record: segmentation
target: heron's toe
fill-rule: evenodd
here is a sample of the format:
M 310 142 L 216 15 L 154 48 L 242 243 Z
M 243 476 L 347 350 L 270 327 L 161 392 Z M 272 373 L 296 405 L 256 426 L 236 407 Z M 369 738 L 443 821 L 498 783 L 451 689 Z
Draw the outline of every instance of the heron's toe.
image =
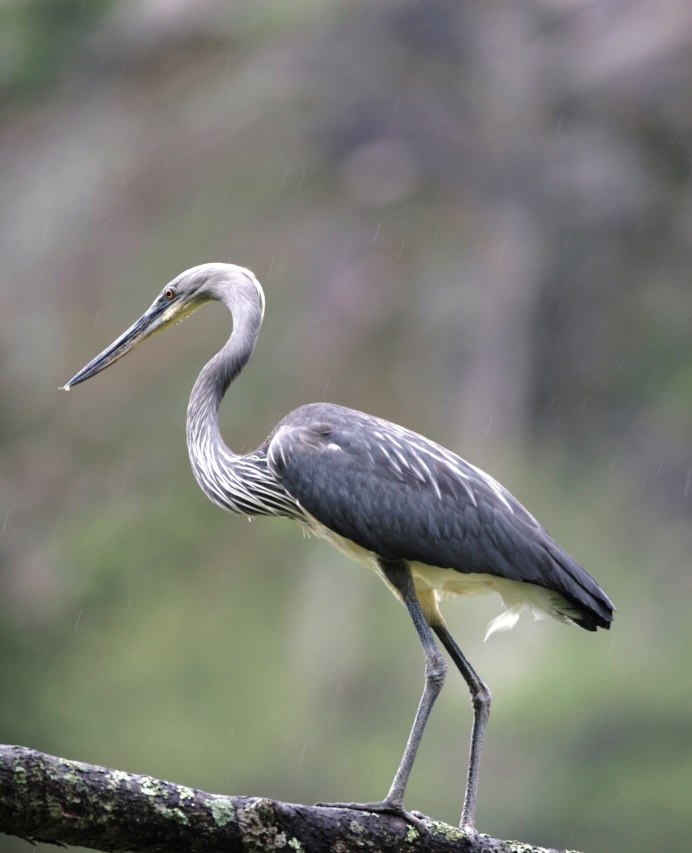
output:
M 410 812 L 403 807 L 403 805 L 385 799 L 377 802 L 357 803 L 342 802 L 330 803 L 321 802 L 316 804 L 317 807 L 322 807 L 353 810 L 381 814 L 389 814 L 401 818 L 421 831 L 426 833 L 430 831 L 424 822 L 428 817 L 419 812 Z

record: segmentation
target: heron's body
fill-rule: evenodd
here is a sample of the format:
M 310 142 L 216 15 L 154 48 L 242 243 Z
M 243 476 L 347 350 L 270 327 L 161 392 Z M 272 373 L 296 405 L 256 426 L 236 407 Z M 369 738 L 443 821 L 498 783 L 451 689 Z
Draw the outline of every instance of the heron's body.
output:
M 494 622 L 492 628 L 512 627 L 524 607 L 536 617 L 548 615 L 593 629 L 608 618 L 599 587 L 543 529 L 532 515 L 496 480 L 438 444 L 393 423 L 335 404 L 317 403 L 298 408 L 285 417 L 257 450 L 241 459 L 253 467 L 255 494 L 240 497 L 228 487 L 240 464 L 237 456 L 218 457 L 214 443 L 189 442 L 192 466 L 201 487 L 211 500 L 230 511 L 246 514 L 270 514 L 292 518 L 354 560 L 381 574 L 378 558 L 409 562 L 416 590 L 430 610 L 441 596 L 498 593 L 509 610 Z
M 473 828 L 480 751 L 489 711 L 490 695 L 450 635 L 438 608 L 440 598 L 497 592 L 508 610 L 492 623 L 490 630 L 512 626 L 524 608 L 536 616 L 548 615 L 592 630 L 610 627 L 613 605 L 593 579 L 552 539 L 528 511 L 496 480 L 445 448 L 405 428 L 361 412 L 324 402 L 303 406 L 285 416 L 259 448 L 239 457 L 226 446 L 219 433 L 217 411 L 225 392 L 252 355 L 263 316 L 265 296 L 251 272 L 228 264 L 208 264 L 186 271 L 171 282 L 143 316 L 130 329 L 65 385 L 66 389 L 90 377 L 125 354 L 143 338 L 211 300 L 223 301 L 234 316 L 234 331 L 226 345 L 203 368 L 191 393 L 187 423 L 187 441 L 194 475 L 209 499 L 233 513 L 290 517 L 355 560 L 376 571 L 409 610 L 426 655 L 426 685 L 407 746 L 387 799 L 365 807 L 403 813 L 403 793 L 426 721 L 444 678 L 446 667 L 431 633 L 435 632 L 469 685 L 474 705 L 474 724 L 462 826 Z

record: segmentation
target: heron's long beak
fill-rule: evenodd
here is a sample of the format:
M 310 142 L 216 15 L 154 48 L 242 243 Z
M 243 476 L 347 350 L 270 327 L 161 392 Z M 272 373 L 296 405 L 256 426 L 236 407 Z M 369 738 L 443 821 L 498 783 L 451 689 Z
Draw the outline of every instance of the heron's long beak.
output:
M 168 325 L 178 312 L 174 310 L 172 305 L 162 304 L 157 300 L 132 326 L 85 366 L 63 386 L 63 390 L 69 390 L 74 386 L 90 378 L 116 362 L 150 335 Z

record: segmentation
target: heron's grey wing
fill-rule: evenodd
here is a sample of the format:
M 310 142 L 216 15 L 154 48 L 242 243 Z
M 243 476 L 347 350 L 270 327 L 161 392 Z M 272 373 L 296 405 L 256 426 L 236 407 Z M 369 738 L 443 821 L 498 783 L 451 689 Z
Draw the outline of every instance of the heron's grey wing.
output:
M 403 559 L 470 572 L 487 572 L 494 556 L 494 574 L 502 573 L 502 515 L 494 512 L 495 499 L 488 499 L 487 491 L 453 473 L 442 463 L 394 442 L 391 436 L 381 438 L 373 431 L 325 421 L 306 424 L 287 424 L 278 430 L 269 447 L 268 460 L 287 491 L 320 523 L 385 559 Z
M 384 559 L 415 561 L 468 573 L 483 573 L 536 584 L 554 590 L 591 611 L 597 610 L 605 620 L 609 602 L 595 582 L 547 533 L 508 491 L 492 478 L 440 446 L 412 432 L 361 413 L 317 403 L 292 412 L 278 427 L 268 447 L 268 462 L 287 491 L 320 523 Z

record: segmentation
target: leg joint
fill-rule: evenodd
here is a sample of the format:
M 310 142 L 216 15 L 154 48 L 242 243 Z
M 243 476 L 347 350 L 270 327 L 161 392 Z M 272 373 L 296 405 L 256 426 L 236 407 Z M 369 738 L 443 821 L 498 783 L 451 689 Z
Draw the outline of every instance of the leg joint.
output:
M 489 714 L 491 703 L 491 693 L 488 687 L 481 681 L 478 687 L 472 692 L 472 702 L 475 712 Z
M 447 669 L 447 663 L 440 653 L 429 656 L 426 662 L 425 675 L 426 681 L 431 682 L 441 687 L 445 680 Z

